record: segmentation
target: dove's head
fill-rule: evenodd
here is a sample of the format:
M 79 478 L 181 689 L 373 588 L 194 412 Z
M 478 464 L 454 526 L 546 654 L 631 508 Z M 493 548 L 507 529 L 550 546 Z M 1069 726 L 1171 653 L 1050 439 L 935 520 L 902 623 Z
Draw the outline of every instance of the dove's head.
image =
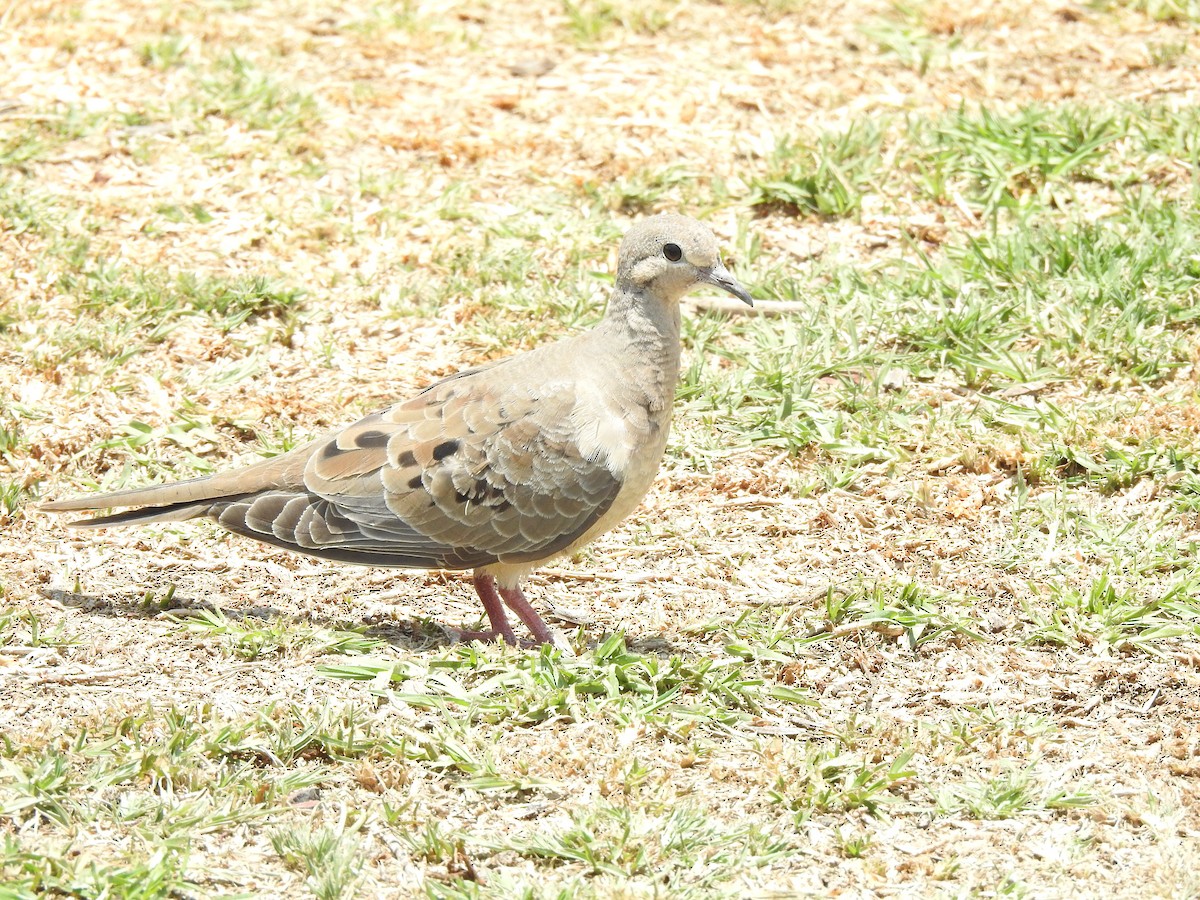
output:
M 726 291 L 749 305 L 754 306 L 750 294 L 725 267 L 721 260 L 716 240 L 709 228 L 697 221 L 681 215 L 662 214 L 639 221 L 626 234 L 619 248 L 617 281 L 619 286 L 623 284 L 669 302 L 676 302 L 695 287 L 708 284 Z

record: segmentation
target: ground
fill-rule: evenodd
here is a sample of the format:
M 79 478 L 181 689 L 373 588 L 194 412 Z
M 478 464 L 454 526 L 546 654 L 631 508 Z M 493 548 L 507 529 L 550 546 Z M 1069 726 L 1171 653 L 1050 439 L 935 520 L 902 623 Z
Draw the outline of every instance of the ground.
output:
M 0 15 L 0 833 L 0 896 L 161 897 L 1091 896 L 1180 898 L 1200 895 L 1200 572 L 1200 410 L 1199 8 L 1193 0 L 918 2 L 549 0 L 318 5 L 276 0 L 182 4 L 33 1 Z M 759 303 L 754 314 L 702 292 L 685 305 L 684 367 L 671 446 L 650 496 L 622 528 L 531 578 L 528 595 L 571 640 L 572 653 L 453 643 L 482 613 L 463 574 L 377 571 L 298 558 L 197 523 L 82 533 L 35 509 L 37 500 L 199 475 L 274 453 L 410 394 L 438 376 L 587 327 L 601 313 L 620 234 L 638 216 L 669 209 L 705 218 Z

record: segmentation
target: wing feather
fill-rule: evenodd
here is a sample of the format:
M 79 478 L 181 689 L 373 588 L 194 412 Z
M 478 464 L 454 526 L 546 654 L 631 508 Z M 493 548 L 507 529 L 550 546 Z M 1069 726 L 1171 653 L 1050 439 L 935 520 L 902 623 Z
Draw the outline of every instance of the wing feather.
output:
M 390 565 L 464 569 L 496 562 L 524 562 L 548 557 L 576 541 L 610 508 L 622 485 L 600 454 L 585 455 L 575 441 L 571 414 L 577 400 L 568 384 L 549 390 L 524 390 L 500 379 L 457 377 L 434 386 L 414 399 L 368 417 L 307 447 L 302 482 L 293 490 L 278 490 L 235 500 L 217 513 L 218 522 L 228 529 L 310 553 Z

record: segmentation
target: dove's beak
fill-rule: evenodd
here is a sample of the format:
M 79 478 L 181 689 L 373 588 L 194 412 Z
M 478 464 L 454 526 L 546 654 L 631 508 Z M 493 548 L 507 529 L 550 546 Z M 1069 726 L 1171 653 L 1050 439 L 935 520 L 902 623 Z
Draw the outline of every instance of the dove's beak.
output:
M 754 305 L 752 297 L 745 287 L 740 284 L 719 260 L 705 275 L 706 282 L 725 291 L 752 307 Z

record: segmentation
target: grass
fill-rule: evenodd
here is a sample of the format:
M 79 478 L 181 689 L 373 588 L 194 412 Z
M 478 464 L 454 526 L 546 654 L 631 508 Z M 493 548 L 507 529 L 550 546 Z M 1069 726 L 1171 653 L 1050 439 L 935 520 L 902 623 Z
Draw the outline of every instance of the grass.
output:
M 567 20 L 570 35 L 577 44 L 585 47 L 593 45 L 615 32 L 626 32 L 636 34 L 654 35 L 666 29 L 671 23 L 675 5 L 669 3 L 635 4 L 604 0 L 562 0 L 562 8 Z
M 1096 803 L 1097 798 L 1085 789 L 1055 786 L 1047 788 L 1024 772 L 1011 770 L 993 778 L 982 778 L 947 788 L 939 798 L 939 809 L 946 814 L 960 813 L 979 819 L 1007 819 L 1033 809 L 1071 809 L 1089 806 Z
M 247 822 L 262 822 L 276 814 L 285 795 L 315 781 L 315 773 L 304 770 L 261 778 L 246 761 L 263 752 L 276 759 L 301 745 L 295 742 L 256 743 L 246 730 L 217 722 L 209 709 L 149 708 L 113 724 L 61 736 L 48 744 L 6 745 L 1 762 L 5 771 L 2 806 L 4 818 L 36 827 L 38 822 L 56 823 L 94 835 L 114 828 L 129 833 L 133 843 L 117 852 L 72 853 L 69 840 L 57 846 L 56 852 L 31 853 L 24 848 L 27 840 L 8 835 L 0 862 L 6 880 L 20 896 L 120 891 L 129 896 L 164 897 L 196 887 L 186 876 L 190 842 L 200 836 L 225 833 Z M 269 712 L 260 720 L 256 734 L 278 735 Z
M 901 437 L 937 417 L 914 389 L 895 390 L 887 379 L 903 372 L 912 386 L 949 371 L 968 389 L 992 394 L 1014 384 L 1075 381 L 1104 386 L 1163 384 L 1190 362 L 1189 330 L 1200 286 L 1195 201 L 1170 199 L 1136 188 L 1119 192 L 1119 205 L 1100 223 L 1051 211 L 1059 204 L 1053 191 L 1023 203 L 1020 227 L 992 229 L 946 245 L 935 260 L 918 247 L 915 259 L 872 271 L 836 265 L 803 282 L 780 273 L 766 276 L 771 292 L 785 299 L 802 298 L 809 311 L 791 322 L 745 328 L 745 361 L 711 378 L 712 369 L 699 359 L 686 374 L 680 393 L 756 439 L 797 452 L 814 445 L 827 453 L 863 462 L 894 460 Z M 699 352 L 708 352 L 709 339 L 726 342 L 727 330 L 707 330 L 701 322 L 688 337 Z M 994 184 L 977 195 L 984 206 L 1001 202 Z M 1037 180 L 1047 189 L 1062 173 L 1051 176 L 1041 169 Z M 793 213 L 821 211 L 813 204 L 789 206 Z M 1012 413 L 1037 415 L 1038 407 Z M 996 167 L 1012 173 L 1010 160 Z
M 1154 21 L 1178 23 L 1195 23 L 1200 21 L 1200 6 L 1193 0 L 1097 0 L 1094 6 L 1099 9 L 1107 11 L 1125 9 L 1141 14 Z
M 241 53 L 235 50 L 215 61 L 209 72 L 200 74 L 197 84 L 201 107 L 196 113 L 202 118 L 241 122 L 249 129 L 273 133 L 279 135 L 294 130 L 302 130 L 319 116 L 317 103 L 311 95 L 287 84 L 265 71 Z
M 845 812 L 860 809 L 873 816 L 882 815 L 883 805 L 897 798 L 894 792 L 903 790 L 903 784 L 917 774 L 906 767 L 913 753 L 906 751 L 889 763 L 869 764 L 840 747 L 806 747 L 804 759 L 795 761 L 793 770 L 778 779 L 770 793 L 771 801 L 794 813 L 797 824 L 809 821 L 815 813 Z
M 85 136 L 102 126 L 104 117 L 89 113 L 78 105 L 65 105 L 32 112 L 27 127 L 9 131 L 0 140 L 0 163 L 8 167 L 17 168 L 47 155 L 75 140 Z
M 1121 589 L 1113 584 L 1108 573 L 1103 573 L 1083 590 L 1071 586 L 1053 585 L 1046 590 L 1049 596 L 1032 611 L 1034 630 L 1031 641 L 1089 646 L 1105 644 L 1121 650 L 1141 650 L 1154 653 L 1156 645 L 1184 635 L 1200 635 L 1200 610 L 1194 600 L 1194 579 L 1186 575 L 1170 584 L 1161 597 L 1151 598 L 1132 588 Z
M 343 821 L 336 826 L 313 831 L 303 827 L 279 830 L 271 834 L 270 839 L 273 847 L 288 868 L 302 871 L 307 875 L 306 885 L 317 900 L 332 900 L 353 895 L 363 864 L 361 853 L 354 839 L 354 830 Z
M 1116 192 L 1134 183 L 1133 171 L 1156 172 L 1160 147 L 1188 156 L 1193 150 L 1194 110 L 1140 105 L 1120 107 L 1065 104 L 1053 109 L 1032 105 L 1013 111 L 965 107 L 937 116 L 863 120 L 841 130 L 786 135 L 763 162 L 762 173 L 753 178 L 750 201 L 756 206 L 836 218 L 856 215 L 865 195 L 878 195 L 888 207 L 917 199 L 940 206 L 950 206 L 957 195 L 984 220 L 998 221 L 1000 214 L 1028 216 L 1045 210 L 1070 207 L 1083 185 L 1099 185 Z
M 734 726 L 750 714 L 767 715 L 779 704 L 807 702 L 801 693 L 783 686 L 771 689 L 736 660 L 687 662 L 675 656 L 665 660 L 628 653 L 621 635 L 613 635 L 593 650 L 571 660 L 544 649 L 540 655 L 522 657 L 496 666 L 472 648 L 438 663 L 436 671 L 414 671 L 410 665 L 353 664 L 328 668 L 330 675 L 359 680 L 421 685 L 420 692 L 403 691 L 393 698 L 398 702 L 453 714 L 458 721 L 508 722 L 517 725 L 530 725 L 547 720 L 582 721 L 611 717 L 621 724 L 637 723 L 657 728 L 663 734 L 680 740 L 705 725 Z
M 1195 104 L 1166 90 L 1195 55 L 1190 3 L 1098 3 L 1069 23 L 1058 12 L 999 4 L 975 20 L 942 4 L 897 4 L 877 19 L 846 25 L 832 5 L 750 0 L 689 6 L 560 0 L 509 9 L 389 2 L 323 15 L 238 0 L 200 15 L 163 8 L 127 21 L 120 3 L 85 19 L 60 11 L 14 10 L 12 58 L 55 90 L 20 81 L 16 111 L 0 113 L 0 384 L 0 682 L 0 896 L 685 897 L 893 892 L 1054 896 L 1091 882 L 1113 897 L 1194 895 L 1194 741 L 1188 729 L 1200 632 L 1195 563 L 1200 517 L 1195 370 L 1200 329 L 1200 129 Z M 684 365 L 668 457 L 649 500 L 619 531 L 531 579 L 530 597 L 567 631 L 572 652 L 449 643 L 444 625 L 470 626 L 481 616 L 468 585 L 451 576 L 383 573 L 309 563 L 188 524 L 70 537 L 30 507 L 38 498 L 207 473 L 252 449 L 276 453 L 451 372 L 588 327 L 600 316 L 618 238 L 631 218 L 666 210 L 693 212 L 714 223 L 732 267 L 772 315 L 684 312 Z M 1106 49 L 1103 65 L 1070 49 L 1076 36 Z
M 240 621 L 233 621 L 220 610 L 201 609 L 184 617 L 184 621 L 191 632 L 213 638 L 218 638 L 230 654 L 243 659 L 252 660 L 272 655 L 293 655 L 299 650 L 318 656 L 328 653 L 366 653 L 380 646 L 382 642 L 355 630 L 318 626 L 309 628 L 282 621 L 259 623 L 246 616 Z
M 19 646 L 29 649 L 63 647 L 78 643 L 79 639 L 68 634 L 63 623 L 54 624 L 47 630 L 39 616 L 31 610 L 25 609 L 9 608 L 0 612 L 0 633 L 4 638 L 6 646 Z
M 81 316 L 103 313 L 132 320 L 127 329 L 142 328 L 152 323 L 158 326 L 181 315 L 205 315 L 211 317 L 224 332 L 232 331 L 253 316 L 285 314 L 294 310 L 303 292 L 296 288 L 287 288 L 264 276 L 228 281 L 220 279 L 199 277 L 193 273 L 181 273 L 171 281 L 165 281 L 158 272 L 130 271 L 112 266 L 101 260 L 77 274 L 64 274 L 61 281 L 62 291 L 76 299 L 76 312 Z
M 893 55 L 904 65 L 912 69 L 918 74 L 924 76 L 933 68 L 940 68 L 952 65 L 955 52 L 961 47 L 962 39 L 956 36 L 946 38 L 933 34 L 918 23 L 883 19 L 860 26 L 861 33 L 882 51 Z

